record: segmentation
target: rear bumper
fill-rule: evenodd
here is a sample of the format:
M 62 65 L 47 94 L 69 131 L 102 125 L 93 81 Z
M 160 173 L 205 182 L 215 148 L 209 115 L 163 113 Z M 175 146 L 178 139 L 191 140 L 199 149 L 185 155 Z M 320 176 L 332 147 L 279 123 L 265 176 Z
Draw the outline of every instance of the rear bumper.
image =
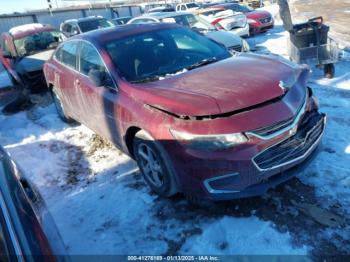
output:
M 232 30 L 228 32 L 231 32 L 237 35 L 242 37 L 246 37 L 249 36 L 250 32 L 250 28 L 248 22 L 245 27 L 232 29 Z

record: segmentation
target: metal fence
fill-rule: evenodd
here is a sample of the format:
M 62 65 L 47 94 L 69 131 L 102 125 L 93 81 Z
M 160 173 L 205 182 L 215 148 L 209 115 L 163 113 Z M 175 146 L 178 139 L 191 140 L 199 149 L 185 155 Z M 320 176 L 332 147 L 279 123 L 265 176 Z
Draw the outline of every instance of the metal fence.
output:
M 52 14 L 49 11 L 45 12 L 41 11 L 32 13 L 22 14 L 4 15 L 0 16 L 0 32 L 6 32 L 12 27 L 30 23 L 38 23 L 49 24 L 53 26 L 58 28 L 61 22 L 68 19 L 85 17 L 95 15 L 99 15 L 109 19 L 126 16 L 137 16 L 141 14 L 142 10 L 140 6 L 117 6 L 119 7 L 114 7 L 82 9 L 78 9 L 53 11 Z

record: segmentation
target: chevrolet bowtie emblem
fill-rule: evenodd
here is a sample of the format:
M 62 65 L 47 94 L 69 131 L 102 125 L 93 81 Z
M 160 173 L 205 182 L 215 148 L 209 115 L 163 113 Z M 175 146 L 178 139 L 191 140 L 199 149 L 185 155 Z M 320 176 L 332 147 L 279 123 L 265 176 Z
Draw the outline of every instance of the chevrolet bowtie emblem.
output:
M 294 126 L 293 128 L 289 130 L 289 135 L 292 136 L 296 134 L 297 132 L 298 126 Z
M 287 92 L 288 90 L 289 89 L 283 81 L 280 81 L 279 84 L 280 87 L 285 94 L 286 90 Z

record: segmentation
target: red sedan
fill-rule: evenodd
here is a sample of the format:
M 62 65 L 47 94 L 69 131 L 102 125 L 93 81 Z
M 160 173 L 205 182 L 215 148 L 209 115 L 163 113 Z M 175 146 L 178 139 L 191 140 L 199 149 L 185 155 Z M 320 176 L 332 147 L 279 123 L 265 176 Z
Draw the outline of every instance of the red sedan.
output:
M 264 32 L 274 27 L 274 21 L 272 16 L 269 12 L 262 10 L 255 10 L 250 8 L 246 6 L 235 3 L 227 3 L 225 4 L 220 4 L 212 6 L 213 7 L 222 8 L 226 10 L 231 10 L 235 12 L 240 12 L 245 14 L 247 18 L 247 22 L 249 23 L 250 30 L 250 34 L 256 34 L 262 32 Z
M 131 24 L 126 26 L 99 30 L 73 37 L 59 46 L 53 56 L 44 66 L 44 73 L 60 116 L 66 121 L 77 120 L 112 142 L 137 161 L 144 179 L 155 192 L 162 196 L 169 196 L 181 192 L 194 197 L 218 200 L 250 196 L 262 194 L 270 187 L 289 179 L 296 172 L 286 172 L 308 158 L 319 143 L 325 127 L 325 117 L 318 112 L 317 104 L 306 84 L 309 70 L 278 58 L 248 54 L 233 56 L 219 44 L 189 29 L 170 23 L 153 23 L 140 25 Z

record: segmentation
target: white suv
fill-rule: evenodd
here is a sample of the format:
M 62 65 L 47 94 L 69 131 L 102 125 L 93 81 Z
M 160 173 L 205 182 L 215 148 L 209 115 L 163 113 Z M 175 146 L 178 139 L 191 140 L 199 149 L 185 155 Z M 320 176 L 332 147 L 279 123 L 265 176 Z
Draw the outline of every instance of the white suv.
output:
M 193 3 L 183 3 L 176 5 L 176 10 L 177 12 L 182 11 L 190 11 L 195 10 L 201 7 L 196 3 L 192 2 Z

